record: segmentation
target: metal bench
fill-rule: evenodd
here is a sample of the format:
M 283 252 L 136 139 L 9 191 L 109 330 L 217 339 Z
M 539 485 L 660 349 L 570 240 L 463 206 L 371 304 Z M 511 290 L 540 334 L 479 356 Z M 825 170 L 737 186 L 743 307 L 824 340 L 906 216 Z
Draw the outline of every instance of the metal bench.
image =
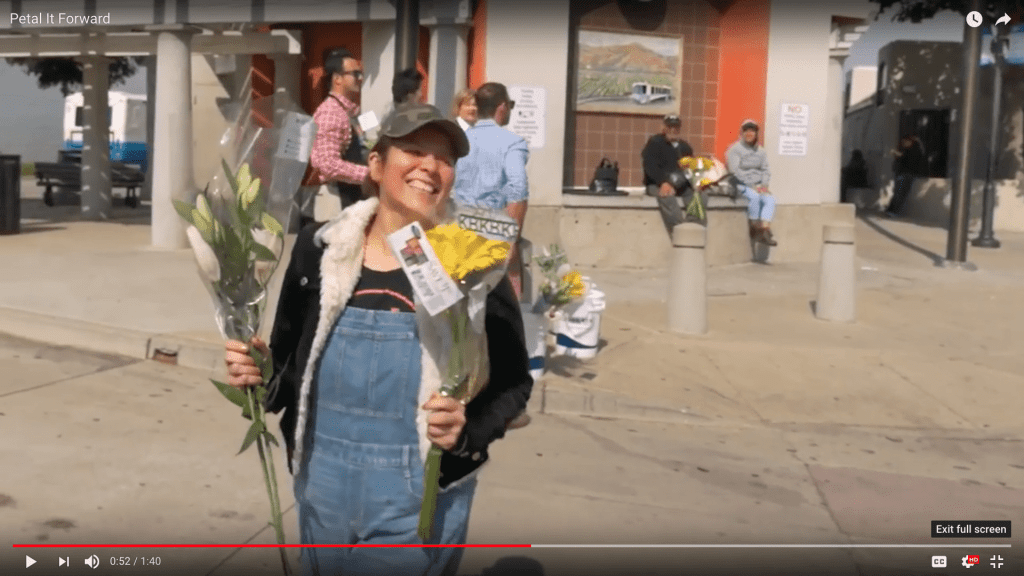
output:
M 43 198 L 44 202 L 47 206 L 54 206 L 54 201 L 53 187 L 64 187 L 81 189 L 81 164 L 74 162 L 36 162 L 35 167 L 35 174 L 38 181 L 37 185 L 45 187 Z M 111 163 L 111 188 L 125 188 L 125 205 L 134 208 L 140 205 L 137 190 L 145 183 L 145 175 L 139 170 L 121 163 Z

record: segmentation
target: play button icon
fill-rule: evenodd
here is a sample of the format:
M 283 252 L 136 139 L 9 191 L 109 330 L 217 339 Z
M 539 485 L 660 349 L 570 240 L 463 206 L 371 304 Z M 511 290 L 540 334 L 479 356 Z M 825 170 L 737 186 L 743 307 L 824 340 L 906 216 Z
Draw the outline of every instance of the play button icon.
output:
M 35 560 L 29 556 L 26 556 L 26 568 L 30 567 L 31 566 L 36 563 L 36 560 Z

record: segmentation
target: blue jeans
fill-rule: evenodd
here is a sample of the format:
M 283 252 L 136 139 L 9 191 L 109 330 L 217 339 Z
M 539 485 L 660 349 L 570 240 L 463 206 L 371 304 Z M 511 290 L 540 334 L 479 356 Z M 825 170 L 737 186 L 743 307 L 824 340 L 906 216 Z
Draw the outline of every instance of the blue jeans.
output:
M 753 220 L 762 220 L 769 222 L 773 219 L 775 210 L 776 202 L 773 195 L 757 193 L 756 189 L 740 184 L 739 189 L 741 193 L 748 201 L 748 219 Z
M 314 379 L 305 461 L 294 481 L 302 544 L 422 544 L 416 532 L 423 491 L 423 463 L 419 453 L 415 421 L 418 405 L 421 354 L 414 314 L 346 308 L 330 334 Z M 462 548 L 324 548 L 303 548 L 300 572 L 305 575 L 408 575 L 427 576 L 454 575 L 462 558 Z M 472 479 L 439 494 L 433 543 L 464 544 L 476 481 Z

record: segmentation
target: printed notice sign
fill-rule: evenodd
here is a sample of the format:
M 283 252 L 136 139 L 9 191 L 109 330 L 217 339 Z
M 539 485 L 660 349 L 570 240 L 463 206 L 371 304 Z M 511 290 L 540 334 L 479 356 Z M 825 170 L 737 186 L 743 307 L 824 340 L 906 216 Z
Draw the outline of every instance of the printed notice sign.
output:
M 780 121 L 780 126 L 803 127 L 808 127 L 810 114 L 808 105 L 796 103 L 783 103 L 781 112 Z
M 464 296 L 455 283 L 445 271 L 428 240 L 422 227 L 418 222 L 414 222 L 388 236 L 388 243 L 409 279 L 417 298 L 432 317 L 456 303 Z
M 546 121 L 545 117 L 546 103 L 546 89 L 542 87 L 508 86 L 509 96 L 515 103 L 507 129 L 524 138 L 527 142 L 530 149 L 536 149 L 543 148 L 545 144 Z
M 786 156 L 806 156 L 808 151 L 808 130 L 810 114 L 809 105 L 797 103 L 783 103 L 781 109 L 779 132 L 779 154 Z
M 311 116 L 294 112 L 286 112 L 282 124 L 276 156 L 299 161 L 304 163 L 308 162 L 317 127 Z

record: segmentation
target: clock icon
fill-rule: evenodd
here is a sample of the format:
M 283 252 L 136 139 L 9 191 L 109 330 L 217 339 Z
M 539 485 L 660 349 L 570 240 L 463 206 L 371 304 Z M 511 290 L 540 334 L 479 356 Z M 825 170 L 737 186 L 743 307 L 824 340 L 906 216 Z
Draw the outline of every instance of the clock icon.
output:
M 982 15 L 976 11 L 972 11 L 967 15 L 966 20 L 967 24 L 972 27 L 975 28 L 979 27 L 982 23 Z

